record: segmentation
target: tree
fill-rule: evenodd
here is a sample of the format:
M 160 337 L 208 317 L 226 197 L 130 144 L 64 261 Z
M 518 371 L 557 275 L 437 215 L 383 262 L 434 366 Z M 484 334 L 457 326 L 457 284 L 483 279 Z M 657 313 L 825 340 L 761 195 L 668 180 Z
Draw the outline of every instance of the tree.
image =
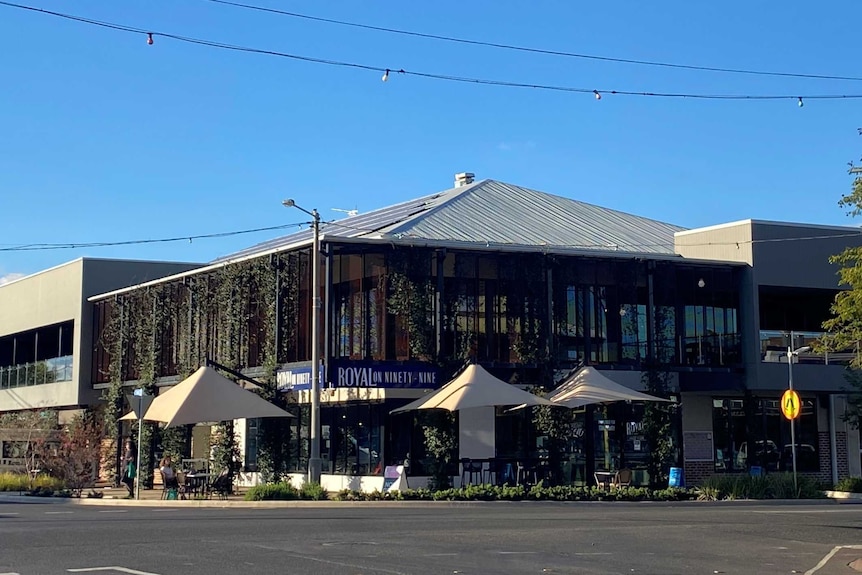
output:
M 831 263 L 839 265 L 839 284 L 847 288 L 837 294 L 831 308 L 832 318 L 823 323 L 823 327 L 829 334 L 823 338 L 821 345 L 831 351 L 852 351 L 852 357 L 846 376 L 848 384 L 848 405 L 843 419 L 858 429 L 862 420 L 862 372 L 862 350 L 859 345 L 862 340 L 862 246 L 851 247 L 830 258 Z M 862 215 L 862 169 L 856 167 L 851 163 L 850 172 L 854 177 L 850 192 L 840 198 L 839 207 L 847 209 L 847 215 L 851 217 Z
M 104 427 L 101 419 L 91 412 L 74 417 L 71 423 L 61 430 L 56 438 L 37 441 L 36 448 L 44 470 L 49 474 L 63 481 L 76 497 L 80 497 L 84 488 L 92 484 L 98 473 L 102 449 L 102 440 L 104 436 Z

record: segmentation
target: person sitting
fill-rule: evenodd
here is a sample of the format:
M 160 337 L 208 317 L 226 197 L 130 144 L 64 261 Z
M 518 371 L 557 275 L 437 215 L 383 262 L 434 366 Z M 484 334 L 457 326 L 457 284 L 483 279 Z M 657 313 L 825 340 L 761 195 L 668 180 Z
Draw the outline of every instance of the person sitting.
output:
M 171 457 L 167 454 L 161 461 L 159 468 L 163 476 L 165 489 L 178 489 L 179 485 L 176 471 L 173 469 Z

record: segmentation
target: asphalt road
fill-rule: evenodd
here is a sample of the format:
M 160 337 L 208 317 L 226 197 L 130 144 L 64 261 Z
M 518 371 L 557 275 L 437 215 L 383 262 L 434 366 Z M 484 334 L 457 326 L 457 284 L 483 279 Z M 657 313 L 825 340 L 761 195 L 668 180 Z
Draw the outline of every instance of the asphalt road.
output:
M 862 505 L 834 504 L 662 503 L 493 503 L 431 506 L 258 509 L 203 509 L 81 506 L 68 504 L 21 504 L 0 501 L 0 574 L 43 575 L 78 573 L 186 574 L 201 575 L 260 573 L 312 575 L 338 573 L 354 575 L 415 574 L 715 574 L 859 573 L 846 567 L 848 561 L 862 556 L 862 551 L 839 546 L 862 544 Z

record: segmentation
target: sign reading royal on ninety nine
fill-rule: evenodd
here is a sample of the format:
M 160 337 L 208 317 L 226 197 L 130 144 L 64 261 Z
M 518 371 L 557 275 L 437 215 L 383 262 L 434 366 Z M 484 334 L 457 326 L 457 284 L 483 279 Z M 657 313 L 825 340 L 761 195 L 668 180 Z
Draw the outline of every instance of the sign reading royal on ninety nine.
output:
M 322 388 L 434 388 L 439 387 L 439 373 L 435 366 L 422 363 L 378 363 L 343 360 L 333 360 L 330 364 L 328 382 L 325 378 L 322 365 L 320 379 Z M 304 366 L 285 366 L 277 372 L 277 383 L 279 391 L 292 391 L 311 390 L 311 366 Z

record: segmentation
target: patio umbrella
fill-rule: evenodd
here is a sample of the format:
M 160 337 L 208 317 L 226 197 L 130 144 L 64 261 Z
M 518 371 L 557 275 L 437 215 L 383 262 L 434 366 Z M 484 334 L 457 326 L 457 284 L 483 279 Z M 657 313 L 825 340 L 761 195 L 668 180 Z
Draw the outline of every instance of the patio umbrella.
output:
M 646 401 L 669 402 L 670 400 L 639 392 L 615 382 L 608 378 L 592 367 L 583 367 L 570 376 L 548 397 L 553 404 L 571 408 L 597 403 L 604 403 L 620 401 Z
M 516 405 L 554 405 L 548 400 L 524 391 L 493 376 L 480 366 L 474 364 L 468 366 L 461 374 L 435 392 L 390 412 L 395 413 L 421 409 L 445 409 L 449 411 L 456 411 L 469 408 Z
M 172 388 L 156 397 L 144 416 L 144 420 L 163 422 L 167 427 L 205 422 L 216 422 L 243 418 L 290 417 L 294 416 L 253 393 L 242 388 L 210 367 L 203 366 L 190 376 Z M 122 416 L 122 420 L 136 420 L 135 412 Z

